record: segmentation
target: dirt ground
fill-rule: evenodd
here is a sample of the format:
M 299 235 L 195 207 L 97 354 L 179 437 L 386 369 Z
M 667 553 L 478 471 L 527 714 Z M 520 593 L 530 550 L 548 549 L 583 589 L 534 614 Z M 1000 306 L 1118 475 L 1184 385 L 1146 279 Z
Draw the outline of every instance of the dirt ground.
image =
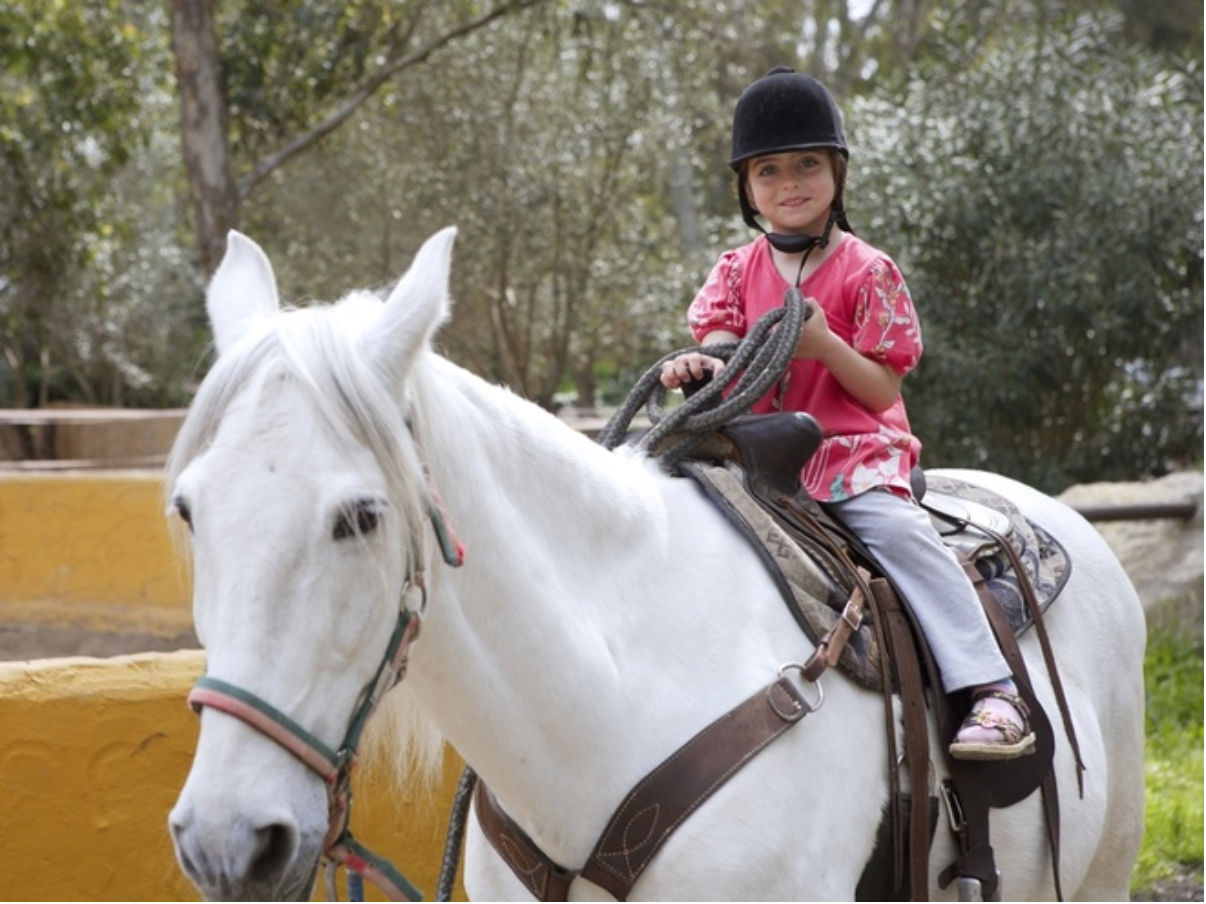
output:
M 102 632 L 80 627 L 50 627 L 27 624 L 0 624 L 0 662 L 75 656 L 96 657 L 104 658 L 119 655 L 144 652 L 168 652 L 184 649 L 197 649 L 199 645 L 191 630 L 168 638 L 151 634 Z

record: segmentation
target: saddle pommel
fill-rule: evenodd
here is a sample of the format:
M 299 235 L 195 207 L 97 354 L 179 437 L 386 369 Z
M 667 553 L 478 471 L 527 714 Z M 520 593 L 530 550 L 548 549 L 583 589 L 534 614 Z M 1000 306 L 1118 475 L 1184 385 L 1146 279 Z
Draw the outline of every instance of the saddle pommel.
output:
M 738 461 L 745 469 L 751 490 L 765 498 L 772 498 L 776 495 L 793 497 L 801 491 L 801 473 L 806 463 L 817 450 L 825 433 L 816 419 L 804 412 L 780 412 L 766 415 L 746 415 L 729 421 L 720 431 L 733 444 Z

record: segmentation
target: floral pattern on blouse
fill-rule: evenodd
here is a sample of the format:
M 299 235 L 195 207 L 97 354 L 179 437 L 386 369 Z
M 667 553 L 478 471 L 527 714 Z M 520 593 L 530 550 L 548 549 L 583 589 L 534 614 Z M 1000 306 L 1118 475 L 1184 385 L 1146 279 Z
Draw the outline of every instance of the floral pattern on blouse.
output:
M 874 488 L 886 488 L 907 498 L 911 497 L 910 473 L 918 460 L 921 445 L 911 432 L 901 397 L 884 412 L 873 412 L 855 400 L 819 362 L 795 360 L 779 384 L 753 407 L 756 414 L 780 409 L 810 412 L 825 430 L 825 440 L 801 473 L 805 488 L 818 501 L 840 501 Z M 923 349 L 919 322 L 905 281 L 892 259 L 857 237 L 847 233 L 841 244 L 801 286 L 804 296 L 823 306 L 831 329 L 858 352 L 905 375 L 916 366 Z M 688 324 L 697 342 L 717 329 L 743 336 L 757 319 L 780 305 L 789 285 L 775 267 L 767 240 L 762 236 L 750 244 L 723 253 L 688 310 Z

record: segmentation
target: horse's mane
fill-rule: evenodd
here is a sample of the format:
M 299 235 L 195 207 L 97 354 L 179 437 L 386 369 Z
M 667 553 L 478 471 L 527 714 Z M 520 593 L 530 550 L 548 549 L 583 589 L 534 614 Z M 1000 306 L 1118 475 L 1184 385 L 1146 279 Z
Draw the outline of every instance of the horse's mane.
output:
M 171 493 L 182 471 L 212 444 L 224 415 L 241 392 L 279 374 L 304 388 L 325 428 L 332 435 L 360 443 L 372 452 L 385 477 L 390 509 L 401 514 L 399 544 L 410 542 L 401 538 L 426 537 L 430 499 L 408 417 L 413 417 L 399 396 L 403 388 L 389 386 L 365 358 L 357 340 L 383 307 L 380 298 L 369 292 L 357 292 L 332 305 L 282 309 L 263 330 L 221 354 L 199 388 L 170 453 L 166 470 L 165 493 Z M 391 752 L 400 775 L 412 766 L 428 777 L 436 772 L 442 753 L 442 738 L 406 692 L 390 693 L 374 721 L 365 752 L 370 760 Z

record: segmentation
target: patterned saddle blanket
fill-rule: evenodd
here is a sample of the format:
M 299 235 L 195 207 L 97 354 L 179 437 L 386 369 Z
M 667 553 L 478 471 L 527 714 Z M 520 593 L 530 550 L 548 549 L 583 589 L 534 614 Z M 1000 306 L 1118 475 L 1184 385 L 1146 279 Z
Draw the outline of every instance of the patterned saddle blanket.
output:
M 1018 636 L 1034 624 L 1018 577 L 998 538 L 1010 543 L 1033 589 L 1040 609 L 1044 613 L 1061 592 L 1071 572 L 1071 562 L 1065 550 L 1053 536 L 1027 518 L 1008 499 L 972 484 L 944 476 L 927 475 L 923 502 L 945 542 L 973 563 Z M 828 544 L 788 529 L 777 514 L 761 504 L 747 489 L 744 468 L 732 461 L 717 463 L 696 461 L 679 463 L 679 470 L 693 478 L 733 525 L 749 540 L 763 561 L 800 626 L 815 644 L 836 622 L 850 594 L 853 582 L 847 566 L 830 553 Z M 839 667 L 858 683 L 872 690 L 882 690 L 879 644 L 867 618 L 842 651 Z

